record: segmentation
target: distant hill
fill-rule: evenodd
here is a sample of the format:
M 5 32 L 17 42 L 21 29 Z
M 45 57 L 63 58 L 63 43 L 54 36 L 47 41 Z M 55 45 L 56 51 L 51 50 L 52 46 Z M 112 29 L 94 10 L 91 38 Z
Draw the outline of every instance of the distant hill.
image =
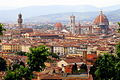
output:
M 39 23 L 50 22 L 54 22 L 52 23 L 57 22 L 63 22 L 64 23 L 69 22 L 70 18 L 70 17 L 72 14 L 75 15 L 76 19 L 77 22 L 86 21 L 92 21 L 93 20 L 96 15 L 97 17 L 98 12 L 71 12 L 67 13 L 61 13 L 55 14 L 43 15 L 35 17 L 33 17 L 23 20 L 26 22 L 38 23 L 41 22 Z
M 52 21 L 54 22 L 61 21 L 65 22 L 68 21 L 70 15 L 73 14 L 75 15 L 78 20 L 93 20 L 94 17 L 99 14 L 99 11 L 102 10 L 109 16 L 110 20 L 116 20 L 116 18 L 118 22 L 119 18 L 119 10 L 116 9 L 120 9 L 120 6 L 118 5 L 107 7 L 99 8 L 89 5 L 71 5 L 73 6 L 65 5 L 67 6 L 63 5 L 54 5 L 52 6 L 32 6 L 26 7 L 10 10 L 0 10 L 0 22 L 16 22 L 17 20 L 17 15 L 20 13 L 24 14 L 23 15 L 24 21 L 27 22 L 43 22 L 48 21 L 46 22 Z M 114 16 L 114 18 L 111 17 Z M 114 12 L 115 11 L 117 12 Z
M 117 10 L 113 11 L 112 11 L 108 13 L 108 17 L 111 21 L 120 22 L 120 9 Z
M 79 22 L 84 21 L 93 21 L 98 14 L 99 16 L 99 12 L 70 12 L 68 13 L 61 13 L 55 14 L 43 15 L 35 17 L 30 17 L 32 18 L 25 19 L 25 22 L 29 22 L 33 23 L 31 22 L 35 23 L 44 22 L 42 23 L 47 22 L 54 22 L 52 23 L 57 22 L 64 22 L 62 23 L 66 22 L 64 23 L 69 22 L 70 19 L 69 18 L 73 13 L 76 17 L 76 21 L 78 22 L 81 21 Z M 106 12 L 103 13 L 108 17 L 109 21 L 118 22 L 120 22 L 120 16 L 119 12 L 120 14 L 120 9 L 118 9 L 118 10 Z
M 102 9 L 100 10 L 107 11 L 114 11 L 120 9 L 120 3 L 119 5 L 115 5 L 107 7 L 100 8 Z
M 19 14 L 20 13 L 24 14 L 23 15 L 24 20 L 26 18 L 38 16 L 43 15 L 54 14 L 59 13 L 74 12 L 85 12 L 94 11 L 98 11 L 99 9 L 93 6 L 86 5 L 80 6 L 81 5 L 71 6 L 58 5 L 54 5 L 52 6 L 32 6 L 20 8 L 11 10 L 0 10 L 0 21 L 16 21 L 18 13 Z

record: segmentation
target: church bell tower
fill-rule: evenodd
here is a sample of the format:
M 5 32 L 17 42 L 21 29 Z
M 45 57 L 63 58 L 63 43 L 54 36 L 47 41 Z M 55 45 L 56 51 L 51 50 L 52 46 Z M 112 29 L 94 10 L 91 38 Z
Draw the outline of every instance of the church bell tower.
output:
M 70 17 L 70 30 L 73 35 L 75 32 L 75 16 L 73 15 L 71 16 Z

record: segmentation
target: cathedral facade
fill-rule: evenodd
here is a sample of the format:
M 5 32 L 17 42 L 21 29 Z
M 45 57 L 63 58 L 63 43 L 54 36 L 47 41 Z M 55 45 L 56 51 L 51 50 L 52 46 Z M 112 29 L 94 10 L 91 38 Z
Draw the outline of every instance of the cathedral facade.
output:
M 70 16 L 70 32 L 73 34 L 89 34 L 94 33 L 98 34 L 96 33 L 101 34 L 107 34 L 109 30 L 109 22 L 107 18 L 103 13 L 102 10 L 99 15 L 94 19 L 93 24 L 94 25 L 88 25 L 86 26 L 80 25 L 80 22 L 77 26 L 76 24 L 75 21 L 75 16 L 74 15 Z
M 93 33 L 108 33 L 109 27 L 109 23 L 108 18 L 104 15 L 102 11 L 100 13 L 95 19 L 93 23 Z

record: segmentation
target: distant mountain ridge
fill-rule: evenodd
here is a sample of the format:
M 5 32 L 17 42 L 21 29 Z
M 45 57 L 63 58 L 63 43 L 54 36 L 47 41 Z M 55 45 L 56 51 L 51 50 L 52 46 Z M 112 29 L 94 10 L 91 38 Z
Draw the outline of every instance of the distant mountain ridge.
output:
M 70 17 L 71 15 L 75 15 L 77 23 L 78 22 L 80 22 L 84 20 L 85 21 L 92 21 L 92 20 L 94 17 L 95 15 L 96 17 L 98 12 L 69 12 L 67 13 L 59 13 L 55 14 L 43 15 L 35 17 L 32 17 L 24 20 L 26 21 L 24 22 L 29 23 L 27 22 L 31 23 L 29 22 L 34 23 L 42 23 L 49 22 L 47 23 L 51 22 L 55 23 L 56 22 L 61 22 L 65 23 L 70 21 Z
M 70 21 L 70 17 L 72 14 L 75 15 L 76 19 L 77 22 L 88 21 L 88 22 L 92 22 L 96 17 L 97 16 L 101 13 L 99 12 L 70 12 L 68 13 L 61 13 L 55 14 L 43 15 L 35 17 L 33 17 L 26 19 L 25 20 L 26 23 L 44 23 L 48 22 L 49 23 L 54 22 L 52 23 L 59 22 L 68 23 Z M 120 16 L 119 12 L 120 14 L 120 9 L 117 10 L 108 12 L 103 12 L 107 17 L 110 22 L 112 21 L 113 22 L 120 22 Z
M 68 20 L 69 16 L 72 14 L 73 14 L 77 17 L 78 17 L 79 20 L 90 20 L 96 16 L 97 15 L 98 15 L 100 10 L 103 10 L 106 14 L 107 12 L 108 17 L 109 15 L 111 20 L 115 20 L 116 19 L 112 19 L 113 14 L 116 14 L 116 16 L 114 15 L 117 19 L 119 18 L 119 14 L 117 13 L 118 10 L 116 9 L 120 9 L 120 6 L 117 5 L 108 7 L 99 8 L 89 5 L 71 5 L 73 6 L 65 5 L 67 6 L 63 5 L 53 5 L 49 6 L 33 6 L 21 8 L 10 10 L 0 10 L 0 22 L 13 22 L 17 21 L 17 15 L 20 13 L 22 13 L 23 17 L 25 22 L 28 22 L 26 21 L 27 19 L 29 23 L 30 22 L 32 21 L 33 22 L 45 21 L 43 22 L 48 21 L 48 22 L 51 21 L 52 18 L 53 22 L 56 21 L 64 21 Z M 115 10 L 116 12 L 114 12 Z M 110 11 L 110 15 L 109 13 Z

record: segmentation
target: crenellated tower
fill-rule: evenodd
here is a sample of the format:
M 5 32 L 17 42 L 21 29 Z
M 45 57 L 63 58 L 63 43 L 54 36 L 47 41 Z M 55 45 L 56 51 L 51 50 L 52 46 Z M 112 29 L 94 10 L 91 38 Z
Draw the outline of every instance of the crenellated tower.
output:
M 23 19 L 22 18 L 22 14 L 20 14 L 22 13 L 18 14 L 18 26 L 20 29 L 24 27 L 22 25 Z

